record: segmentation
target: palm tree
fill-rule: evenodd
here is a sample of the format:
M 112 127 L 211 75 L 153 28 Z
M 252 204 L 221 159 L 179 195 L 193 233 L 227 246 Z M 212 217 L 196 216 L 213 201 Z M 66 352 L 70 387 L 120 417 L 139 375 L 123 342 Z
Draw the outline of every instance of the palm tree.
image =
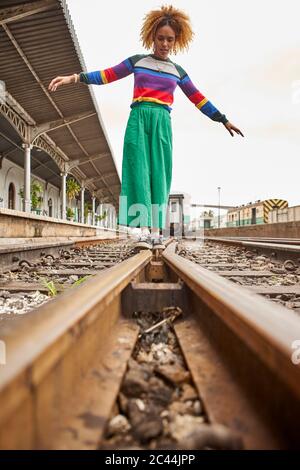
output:
M 81 188 L 80 189 L 80 185 L 76 182 L 74 178 L 69 178 L 66 183 L 66 192 L 69 203 L 71 203 L 76 197 L 79 193 Z
M 73 200 L 74 200 L 79 193 L 81 188 L 74 178 L 68 178 L 66 182 L 66 192 L 68 200 L 68 203 L 70 207 Z M 67 216 L 70 220 L 73 219 L 74 215 L 75 215 L 73 209 L 69 207 L 68 206 L 67 211 L 69 213 L 69 217 L 67 214 Z

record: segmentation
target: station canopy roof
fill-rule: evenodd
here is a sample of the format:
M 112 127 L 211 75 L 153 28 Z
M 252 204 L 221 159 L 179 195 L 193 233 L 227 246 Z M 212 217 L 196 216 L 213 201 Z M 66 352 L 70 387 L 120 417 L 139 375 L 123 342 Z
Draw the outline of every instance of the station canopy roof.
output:
M 60 188 L 60 172 L 67 171 L 104 201 L 118 205 L 118 198 L 120 190 L 120 181 L 110 146 L 92 88 L 82 84 L 63 86 L 54 93 L 48 92 L 48 85 L 53 78 L 59 75 L 69 75 L 86 69 L 65 0 L 43 0 L 29 1 L 1 0 L 0 5 L 0 84 L 6 91 L 6 107 L 2 106 L 0 100 L 0 154 L 22 166 L 24 161 L 23 138 L 18 129 L 12 122 L 11 111 L 15 120 L 19 118 L 32 128 L 41 130 L 41 145 L 32 148 L 32 173 Z

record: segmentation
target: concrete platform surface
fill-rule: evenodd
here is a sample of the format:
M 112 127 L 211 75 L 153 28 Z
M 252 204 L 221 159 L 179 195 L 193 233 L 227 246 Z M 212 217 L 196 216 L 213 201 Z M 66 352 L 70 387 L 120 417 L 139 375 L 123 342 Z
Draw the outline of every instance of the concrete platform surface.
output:
M 116 233 L 115 230 L 108 229 L 101 227 L 88 225 L 70 221 L 18 211 L 2 208 L 0 211 L 0 239 L 3 238 L 20 238 L 27 239 L 25 238 L 58 237 L 84 237 L 101 236 L 105 234 L 106 239 Z

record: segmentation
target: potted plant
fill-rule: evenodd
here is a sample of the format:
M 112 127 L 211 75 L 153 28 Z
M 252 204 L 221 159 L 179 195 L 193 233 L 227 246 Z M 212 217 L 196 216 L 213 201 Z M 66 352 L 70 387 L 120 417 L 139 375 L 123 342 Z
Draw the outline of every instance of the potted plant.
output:
M 31 199 L 32 211 L 34 211 L 38 214 L 42 213 L 41 212 L 41 206 L 43 202 L 43 198 L 41 195 L 43 192 L 43 188 L 41 184 L 37 181 L 35 179 L 32 183 L 31 188 Z
M 100 222 L 103 218 L 103 216 L 98 214 L 95 214 L 95 220 L 97 225 L 99 225 Z
M 104 211 L 101 217 L 101 220 L 105 220 L 107 218 L 108 212 L 109 211 L 105 210 Z M 108 224 L 104 225 L 107 226 L 107 225 Z
M 74 217 L 74 210 L 73 212 L 72 208 L 68 207 L 66 211 L 66 214 L 67 220 L 73 221 Z
M 41 195 L 43 192 L 43 188 L 41 184 L 36 180 L 32 180 L 31 185 L 31 211 L 36 213 L 39 214 L 41 213 L 41 206 L 43 202 L 43 198 Z M 24 201 L 24 187 L 21 187 L 18 194 Z
M 100 221 L 105 219 L 107 215 L 107 211 L 103 211 L 105 212 L 101 215 L 96 214 L 95 217 L 96 222 L 100 222 Z
M 89 213 L 92 209 L 92 204 L 89 202 L 85 202 L 84 207 L 84 217 L 86 221 L 88 218 Z

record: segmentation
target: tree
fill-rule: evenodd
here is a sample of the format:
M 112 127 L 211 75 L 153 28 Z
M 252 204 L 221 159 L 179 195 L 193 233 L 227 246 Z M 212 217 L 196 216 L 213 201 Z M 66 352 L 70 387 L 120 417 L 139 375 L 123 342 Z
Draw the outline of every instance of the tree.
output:
M 201 214 L 201 217 L 214 217 L 214 212 L 211 210 L 207 211 L 203 211 Z
M 79 184 L 76 182 L 74 178 L 68 178 L 66 184 L 66 192 L 69 203 L 70 204 L 76 197 L 79 193 L 81 188 Z

